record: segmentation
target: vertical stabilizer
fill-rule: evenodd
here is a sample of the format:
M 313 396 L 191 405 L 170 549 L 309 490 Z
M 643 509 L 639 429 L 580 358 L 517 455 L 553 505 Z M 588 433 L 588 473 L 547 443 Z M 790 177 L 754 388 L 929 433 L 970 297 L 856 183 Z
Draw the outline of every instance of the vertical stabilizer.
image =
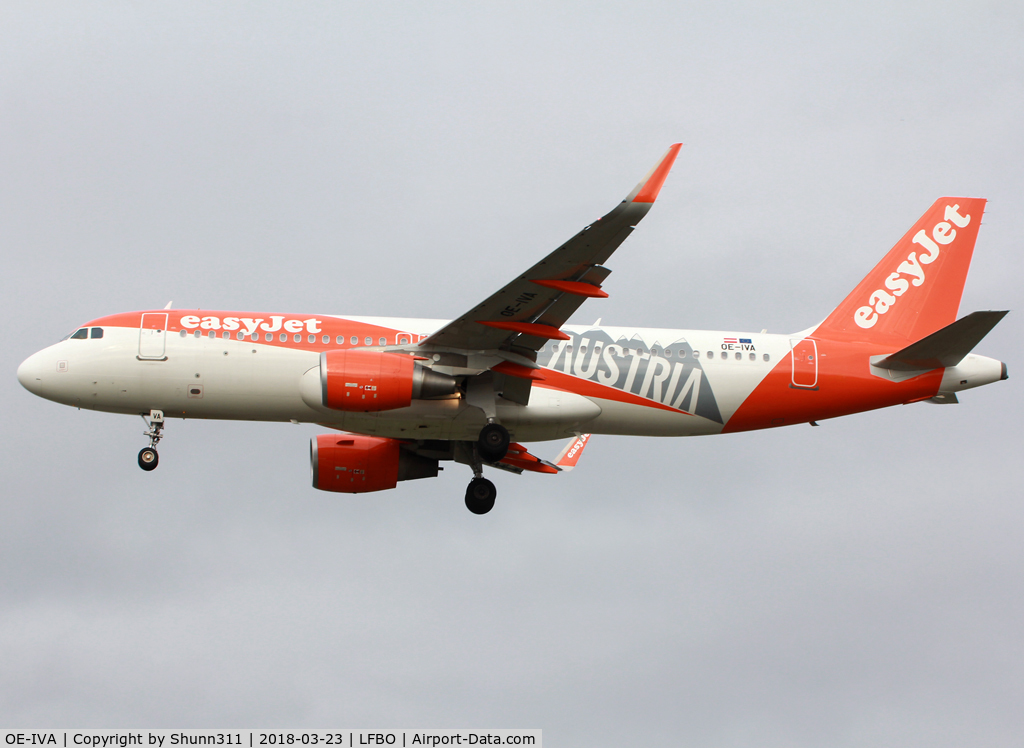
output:
M 955 321 L 986 202 L 983 198 L 945 198 L 938 199 L 881 261 L 815 331 L 815 337 L 900 343 L 920 340 Z

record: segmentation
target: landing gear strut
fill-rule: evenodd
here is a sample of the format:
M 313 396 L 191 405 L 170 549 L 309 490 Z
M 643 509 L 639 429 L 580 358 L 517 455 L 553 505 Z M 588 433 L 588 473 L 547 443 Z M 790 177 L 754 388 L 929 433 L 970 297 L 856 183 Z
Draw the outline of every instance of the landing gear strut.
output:
M 455 443 L 455 460 L 471 467 L 474 476 L 466 489 L 465 502 L 467 509 L 474 514 L 480 515 L 488 513 L 494 506 L 497 491 L 493 483 L 483 477 L 483 462 L 478 443 L 467 441 L 460 441 Z
M 148 421 L 145 415 L 141 416 L 148 427 L 144 435 L 149 437 L 150 442 L 149 446 L 139 451 L 138 462 L 140 468 L 146 471 L 152 471 L 158 466 L 159 457 L 155 447 L 161 441 L 164 424 L 164 416 L 161 410 L 151 410 Z

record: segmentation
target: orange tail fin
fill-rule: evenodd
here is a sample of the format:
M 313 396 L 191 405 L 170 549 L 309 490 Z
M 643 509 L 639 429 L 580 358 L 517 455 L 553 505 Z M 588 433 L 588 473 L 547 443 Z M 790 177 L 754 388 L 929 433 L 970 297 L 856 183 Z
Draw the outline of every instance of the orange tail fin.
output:
M 947 198 L 938 199 L 881 261 L 815 331 L 816 337 L 894 342 L 917 341 L 955 321 L 986 202 L 979 198 Z

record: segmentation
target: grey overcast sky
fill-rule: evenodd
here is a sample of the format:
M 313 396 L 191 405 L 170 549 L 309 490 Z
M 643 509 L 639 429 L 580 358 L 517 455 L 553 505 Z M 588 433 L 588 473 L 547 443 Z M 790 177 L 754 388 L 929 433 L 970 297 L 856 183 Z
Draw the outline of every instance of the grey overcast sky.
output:
M 1019 2 L 697 3 L 96 3 L 0 3 L 0 300 L 2 319 L 0 566 L 0 724 L 9 727 L 540 727 L 549 745 L 852 746 L 1019 745 L 1024 729 L 1024 515 L 1021 484 L 1021 231 L 1024 201 L 1024 7 Z M 307 425 L 171 422 L 157 472 L 145 474 L 134 463 L 143 441 L 140 419 L 70 409 L 33 397 L 15 381 L 17 363 L 93 317 L 161 305 L 369 315 L 455 317 L 617 203 L 673 141 L 686 144 L 654 210 L 611 260 L 610 299 L 585 303 L 576 323 L 794 332 L 820 321 L 940 195 L 990 199 L 961 310 L 1013 309 L 977 350 L 1008 362 L 1011 380 L 963 394 L 956 408 L 920 404 L 777 431 L 687 439 L 596 438 L 571 476 L 497 476 L 498 506 L 487 517 L 470 516 L 461 502 L 469 470 L 452 465 L 437 479 L 352 498 L 309 487 Z

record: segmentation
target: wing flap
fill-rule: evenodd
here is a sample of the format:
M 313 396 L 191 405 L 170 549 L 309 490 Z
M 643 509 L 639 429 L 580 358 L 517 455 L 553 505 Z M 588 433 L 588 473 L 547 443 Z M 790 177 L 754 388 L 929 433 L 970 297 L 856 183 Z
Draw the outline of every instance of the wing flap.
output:
M 550 474 L 557 474 L 560 470 L 549 462 L 530 454 L 526 447 L 518 443 L 514 443 L 509 446 L 508 454 L 499 462 L 500 465 L 507 466 L 521 470 Z

